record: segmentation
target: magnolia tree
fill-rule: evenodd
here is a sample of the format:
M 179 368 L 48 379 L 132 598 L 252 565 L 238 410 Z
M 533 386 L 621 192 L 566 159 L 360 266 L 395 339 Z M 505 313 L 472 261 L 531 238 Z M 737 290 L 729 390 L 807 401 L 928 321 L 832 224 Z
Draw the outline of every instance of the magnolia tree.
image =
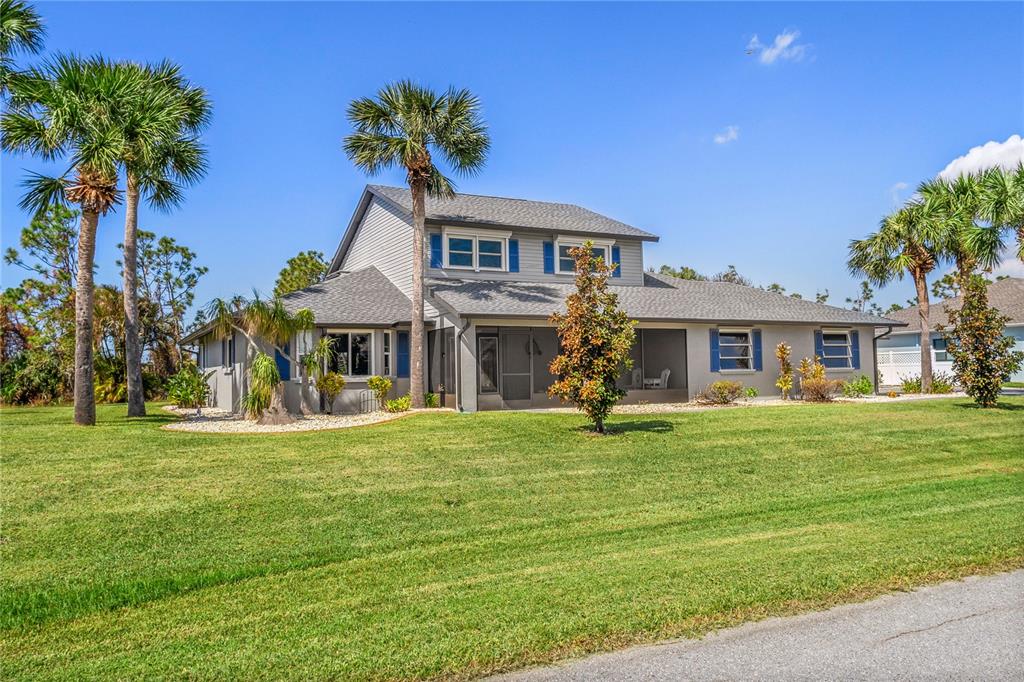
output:
M 1009 319 L 987 303 L 987 282 L 981 276 L 972 276 L 963 289 L 962 307 L 948 311 L 950 326 L 944 329 L 947 341 L 947 352 L 953 357 L 953 371 L 964 390 L 981 407 L 995 407 L 1003 382 L 1019 369 L 1024 359 L 1024 353 L 1014 351 L 1014 339 L 1004 335 L 1005 324 Z
M 615 404 L 626 393 L 615 384 L 622 371 L 631 369 L 630 350 L 635 339 L 634 323 L 617 305 L 617 295 L 606 290 L 615 266 L 607 266 L 601 257 L 594 257 L 592 244 L 588 242 L 582 247 L 569 250 L 575 261 L 575 291 L 566 298 L 566 314 L 554 313 L 549 320 L 556 325 L 561 350 L 548 367 L 557 379 L 548 389 L 548 394 L 560 398 L 562 402 L 571 402 L 589 418 L 598 433 L 605 433 L 604 422 Z

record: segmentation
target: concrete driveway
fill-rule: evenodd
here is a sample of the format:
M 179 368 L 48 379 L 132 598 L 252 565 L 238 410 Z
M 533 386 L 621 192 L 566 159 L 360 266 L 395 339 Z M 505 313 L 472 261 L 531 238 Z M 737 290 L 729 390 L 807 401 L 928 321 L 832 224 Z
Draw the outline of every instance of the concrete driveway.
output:
M 889 595 L 864 603 L 836 607 L 828 611 L 762 621 L 718 632 L 699 640 L 683 640 L 603 654 L 557 666 L 533 669 L 495 678 L 508 682 L 623 680 L 1024 680 L 1024 569 L 1016 572 L 935 585 L 912 592 Z

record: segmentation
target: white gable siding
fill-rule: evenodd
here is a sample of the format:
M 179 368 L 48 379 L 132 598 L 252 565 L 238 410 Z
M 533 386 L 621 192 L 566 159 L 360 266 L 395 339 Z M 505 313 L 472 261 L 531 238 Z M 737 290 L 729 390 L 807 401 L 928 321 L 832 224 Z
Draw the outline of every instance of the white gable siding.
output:
M 375 197 L 367 208 L 341 266 L 341 270 L 352 272 L 373 266 L 393 282 L 398 289 L 411 298 L 412 294 L 412 244 L 413 232 L 409 215 Z M 428 303 L 425 307 L 425 315 L 432 318 L 438 314 Z
M 534 233 L 512 231 L 511 238 L 519 241 L 519 273 L 486 271 L 477 273 L 470 270 L 460 269 L 428 268 L 427 275 L 434 278 L 475 279 L 509 281 L 548 281 L 571 282 L 572 275 L 553 275 L 544 272 L 543 253 L 543 243 L 554 239 L 556 235 L 546 235 Z M 635 285 L 639 286 L 643 284 L 643 243 L 638 240 L 616 239 L 615 244 L 620 247 L 620 253 L 622 276 L 614 281 L 616 285 Z M 440 229 L 428 228 L 428 248 L 430 235 L 440 233 Z M 429 247 L 427 261 L 429 266 Z

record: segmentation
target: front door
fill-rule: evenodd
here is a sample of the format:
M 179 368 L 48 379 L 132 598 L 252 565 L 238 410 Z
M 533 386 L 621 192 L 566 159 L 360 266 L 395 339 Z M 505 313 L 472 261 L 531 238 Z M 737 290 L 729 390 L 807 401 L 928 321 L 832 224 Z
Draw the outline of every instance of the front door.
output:
M 500 330 L 501 386 L 500 390 L 504 407 L 518 409 L 530 407 L 532 390 L 532 360 L 531 333 L 529 329 L 504 328 Z

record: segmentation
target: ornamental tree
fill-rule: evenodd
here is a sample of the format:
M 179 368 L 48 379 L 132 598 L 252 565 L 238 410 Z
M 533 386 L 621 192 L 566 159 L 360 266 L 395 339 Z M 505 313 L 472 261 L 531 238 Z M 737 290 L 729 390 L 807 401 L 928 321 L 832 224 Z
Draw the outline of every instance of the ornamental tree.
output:
M 597 433 L 605 433 L 604 422 L 615 404 L 626 393 L 615 384 L 622 371 L 631 369 L 630 351 L 635 339 L 634 323 L 617 305 L 617 295 L 606 290 L 615 267 L 605 264 L 602 257 L 595 257 L 592 244 L 588 242 L 581 247 L 569 250 L 575 262 L 575 291 L 566 298 L 566 313 L 554 313 L 549 320 L 556 325 L 561 350 L 548 367 L 557 378 L 548 389 L 549 396 L 557 396 L 563 403 L 571 402 L 589 418 Z
M 996 405 L 1002 383 L 1019 370 L 1024 359 L 1024 354 L 1013 350 L 1014 340 L 1004 335 L 1005 324 L 1009 319 L 987 303 L 987 281 L 982 277 L 975 275 L 963 287 L 962 308 L 949 310 L 949 325 L 943 329 L 947 343 L 947 352 L 953 357 L 953 371 L 964 390 L 981 407 L 992 407 Z

